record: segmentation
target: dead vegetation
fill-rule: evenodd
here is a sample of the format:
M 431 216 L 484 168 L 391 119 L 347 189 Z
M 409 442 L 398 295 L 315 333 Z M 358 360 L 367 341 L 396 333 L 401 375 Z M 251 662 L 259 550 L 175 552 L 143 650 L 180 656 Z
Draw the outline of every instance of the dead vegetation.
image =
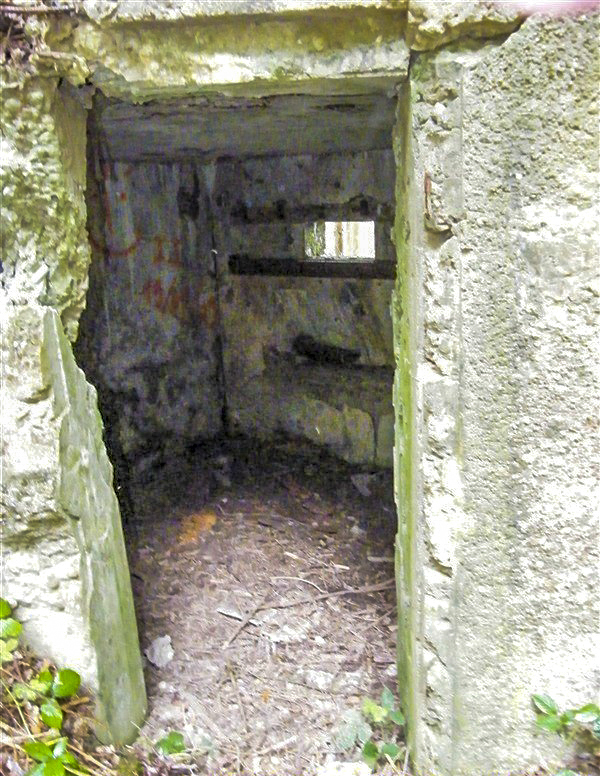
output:
M 46 0 L 46 2 L 17 3 L 4 0 L 0 0 L 0 63 L 5 66 L 23 70 L 31 69 L 30 64 L 33 54 L 44 48 L 37 34 L 28 29 L 27 20 L 33 18 L 46 19 L 56 15 L 69 16 L 75 14 L 75 6 L 70 3 L 57 0 Z M 53 56 L 65 56 L 55 52 Z M 46 57 L 51 52 L 44 51 Z
M 49 662 L 36 657 L 28 648 L 20 646 L 13 654 L 13 662 L 6 662 L 1 666 L 0 712 L 0 775 L 5 776 L 23 776 L 37 764 L 26 752 L 26 746 L 32 742 L 43 742 L 51 746 L 63 736 L 68 740 L 68 749 L 78 763 L 65 769 L 68 774 L 90 774 L 98 776 L 192 776 L 198 772 L 190 762 L 189 754 L 179 756 L 179 761 L 164 757 L 147 742 L 143 741 L 133 747 L 124 748 L 118 751 L 113 747 L 100 745 L 93 732 L 93 701 L 87 694 L 81 693 L 62 702 L 63 724 L 60 732 L 51 729 L 41 720 L 39 703 L 16 698 L 16 687 L 29 683 L 31 679 L 52 666 Z
M 395 601 L 393 573 L 394 506 L 390 472 L 362 473 L 362 495 L 352 479 L 360 471 L 314 448 L 288 441 L 261 445 L 248 440 L 233 440 L 203 447 L 139 479 L 132 494 L 136 513 L 128 528 L 131 567 L 143 649 L 147 651 L 162 638 L 162 651 L 149 653 L 146 675 L 151 711 L 143 733 L 152 739 L 172 727 L 182 731 L 192 747 L 203 755 L 210 772 L 248 774 L 312 773 L 327 759 L 354 759 L 359 749 L 341 753 L 336 741 L 346 711 L 359 708 L 364 697 L 377 696 L 385 686 L 395 691 Z
M 128 518 L 127 537 L 142 647 L 147 656 L 146 675 L 150 714 L 136 745 L 119 750 L 99 745 L 92 731 L 93 703 L 84 693 L 63 702 L 63 731 L 80 766 L 72 771 L 103 776 L 197 776 L 208 773 L 247 776 L 317 775 L 325 764 L 360 759 L 360 743 L 347 736 L 366 698 L 378 698 L 383 687 L 396 692 L 395 636 L 396 620 L 392 554 L 395 520 L 390 473 L 361 471 L 314 448 L 287 441 L 265 445 L 241 439 L 204 445 L 160 466 L 155 459 L 134 482 L 131 495 L 135 513 Z M 38 705 L 25 701 L 16 704 L 10 687 L 28 681 L 49 665 L 20 646 L 11 662 L 2 665 L 0 768 L 1 776 L 24 776 L 33 764 L 24 751 L 26 741 L 58 738 L 41 722 Z M 182 731 L 187 751 L 171 757 L 162 755 L 153 743 L 172 730 Z M 407 752 L 396 736 L 401 752 L 396 762 L 376 769 L 378 776 L 410 776 Z M 590 761 L 578 760 L 576 773 L 596 773 Z M 515 776 L 553 776 L 554 771 L 543 769 Z

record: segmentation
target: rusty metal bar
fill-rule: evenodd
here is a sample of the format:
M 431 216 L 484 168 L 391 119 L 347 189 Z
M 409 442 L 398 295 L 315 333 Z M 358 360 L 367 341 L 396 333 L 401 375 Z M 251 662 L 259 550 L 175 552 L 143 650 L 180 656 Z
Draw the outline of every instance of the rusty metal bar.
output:
M 307 277 L 366 279 L 396 279 L 396 265 L 394 261 L 365 259 L 353 260 L 336 259 L 326 260 L 300 260 L 292 258 L 256 258 L 243 254 L 234 254 L 229 256 L 229 269 L 233 274 L 242 275 L 251 275 Z

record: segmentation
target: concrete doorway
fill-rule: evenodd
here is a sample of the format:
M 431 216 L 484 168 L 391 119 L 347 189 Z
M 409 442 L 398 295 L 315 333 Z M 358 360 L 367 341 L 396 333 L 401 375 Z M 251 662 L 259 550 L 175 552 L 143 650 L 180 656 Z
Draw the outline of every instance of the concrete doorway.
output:
M 396 101 L 378 92 L 358 95 L 284 96 L 257 99 L 199 98 L 134 106 L 98 96 L 90 116 L 88 144 L 88 229 L 94 255 L 87 303 L 76 348 L 78 361 L 97 388 L 124 519 L 142 649 L 147 651 L 158 637 L 169 636 L 175 654 L 163 667 L 146 662 L 150 718 L 145 729 L 150 736 L 169 728 L 182 729 L 194 746 L 211 753 L 213 767 L 270 774 L 307 771 L 339 748 L 337 731 L 346 711 L 396 683 L 393 542 L 396 528 L 392 480 L 393 427 L 392 386 L 394 361 L 390 307 L 395 275 L 395 252 L 389 237 L 394 215 L 395 162 L 390 148 Z M 363 234 L 352 254 L 350 234 Z

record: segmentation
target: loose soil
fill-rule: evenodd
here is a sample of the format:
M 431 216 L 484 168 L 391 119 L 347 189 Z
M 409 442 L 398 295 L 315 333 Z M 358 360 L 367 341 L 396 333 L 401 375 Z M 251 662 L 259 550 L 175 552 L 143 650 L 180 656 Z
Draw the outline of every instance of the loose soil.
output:
M 145 663 L 150 716 L 141 733 L 152 740 L 170 729 L 180 730 L 199 756 L 205 753 L 208 772 L 268 776 L 312 774 L 327 758 L 352 759 L 358 751 L 336 756 L 336 734 L 345 711 L 360 708 L 363 697 L 379 697 L 384 685 L 395 691 L 396 612 L 393 573 L 393 544 L 396 525 L 391 471 L 381 471 L 355 486 L 351 477 L 363 471 L 308 445 L 287 440 L 266 444 L 242 438 L 206 444 L 138 478 L 131 491 L 135 514 L 129 519 L 126 532 L 142 648 L 145 652 L 157 637 L 170 636 L 174 655 L 165 667 Z

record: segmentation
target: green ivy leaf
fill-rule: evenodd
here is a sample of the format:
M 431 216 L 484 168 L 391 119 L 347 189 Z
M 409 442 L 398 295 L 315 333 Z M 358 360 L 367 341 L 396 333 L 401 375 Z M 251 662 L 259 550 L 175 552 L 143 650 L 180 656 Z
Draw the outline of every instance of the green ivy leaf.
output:
M 538 714 L 536 719 L 536 723 L 539 728 L 553 732 L 559 732 L 562 726 L 561 722 L 560 717 L 556 715 L 542 714 Z
M 44 695 L 48 694 L 53 682 L 53 676 L 49 670 L 44 670 L 38 674 L 38 676 L 29 682 L 29 686 L 38 693 Z
M 7 647 L 6 642 L 0 639 L 0 663 L 2 664 L 13 660 L 13 656 L 11 651 Z
M 164 754 L 173 754 L 183 752 L 185 749 L 184 737 L 180 732 L 172 731 L 167 735 L 155 743 L 156 749 Z
M 8 602 L 4 598 L 0 598 L 0 619 L 6 618 L 10 616 L 12 612 L 12 608 Z
M 19 637 L 18 636 L 22 630 L 22 624 L 11 617 L 7 617 L 0 619 L 0 638 L 6 639 Z
M 24 683 L 20 682 L 16 682 L 12 688 L 12 692 L 14 696 L 17 700 L 26 700 L 31 701 L 35 700 L 37 696 L 37 692 L 28 685 Z
M 382 692 L 381 697 L 381 706 L 389 712 L 394 709 L 395 701 L 393 694 L 389 688 L 385 687 Z
M 593 703 L 589 703 L 576 710 L 575 710 L 574 714 L 580 721 L 585 722 L 593 722 L 600 717 L 600 707 Z
M 67 751 L 58 758 L 66 765 L 72 766 L 76 766 L 81 767 L 77 760 L 71 752 Z
M 40 716 L 45 724 L 54 729 L 60 729 L 63 719 L 63 712 L 55 699 L 51 698 L 46 700 L 40 707 Z
M 389 716 L 392 721 L 398 725 L 401 726 L 405 724 L 405 718 L 401 711 L 396 710 L 391 712 L 390 712 Z
M 400 754 L 401 750 L 396 744 L 392 743 L 387 743 L 382 746 L 381 751 L 381 756 L 389 756 L 392 761 L 396 761 Z
M 53 757 L 52 751 L 48 745 L 42 742 L 34 741 L 25 743 L 23 747 L 28 756 L 37 761 L 42 763 L 52 759 Z
M 53 750 L 53 757 L 60 758 L 67 750 L 68 741 L 66 737 L 61 737 L 55 744 Z
M 0 662 L 3 663 L 9 662 L 13 660 L 12 650 L 10 649 L 5 641 L 0 639 Z
M 365 698 L 362 705 L 362 711 L 365 716 L 370 717 L 374 724 L 381 724 L 386 718 L 388 713 L 386 709 L 378 705 L 372 698 Z
M 561 713 L 559 718 L 561 723 L 561 726 L 566 727 L 570 725 L 573 721 L 575 717 L 575 712 L 572 710 L 567 710 Z
M 64 765 L 62 761 L 57 759 L 53 759 L 48 761 L 43 764 L 42 776 L 65 776 L 66 771 Z
M 537 709 L 544 714 L 554 715 L 558 713 L 558 709 L 556 703 L 550 696 L 534 694 L 532 696 L 532 700 Z
M 580 775 L 571 770 L 567 769 L 562 769 L 558 772 L 557 772 L 555 776 L 578 776 Z
M 59 671 L 52 684 L 52 695 L 56 698 L 65 698 L 74 695 L 77 691 L 80 685 L 81 681 L 80 675 L 77 672 L 70 669 L 63 669 Z
M 73 754 L 68 751 L 68 739 L 65 737 L 61 737 L 56 743 L 53 750 L 53 757 L 60 760 L 65 764 L 70 765 L 77 765 L 77 761 Z
M 377 746 L 371 739 L 364 744 L 362 751 L 362 757 L 369 767 L 373 769 L 376 765 L 379 758 L 379 751 Z

